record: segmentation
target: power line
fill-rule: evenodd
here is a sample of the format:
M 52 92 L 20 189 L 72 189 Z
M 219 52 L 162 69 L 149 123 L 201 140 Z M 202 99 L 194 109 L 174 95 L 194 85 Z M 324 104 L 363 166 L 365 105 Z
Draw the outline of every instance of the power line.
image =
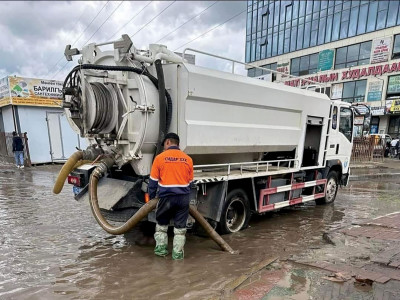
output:
M 98 28 L 90 37 L 84 44 L 83 42 L 83 46 L 87 44 L 91 39 L 101 28 L 115 12 L 122 4 L 125 1 L 123 0 L 120 3 L 112 12 L 104 21 Z
M 188 42 L 180 46 L 174 50 L 172 51 L 175 51 L 181 48 L 194 41 L 210 32 L 223 25 L 247 11 L 247 9 L 246 9 L 242 11 L 230 18 L 224 22 L 217 25 L 200 35 Z
M 89 38 L 86 42 L 84 42 L 82 47 L 87 44 L 90 40 L 101 28 L 115 12 L 122 4 L 124 0 L 122 0 L 120 3 L 112 12 L 103 22 L 97 29 Z M 65 68 L 69 61 L 67 61 L 61 69 L 56 72 L 53 76 L 53 78 L 56 78 L 54 77 Z
M 172 5 L 177 1 L 174 1 L 170 4 L 154 17 L 148 22 L 132 35 L 130 36 L 131 38 L 141 31 L 143 29 L 149 24 L 153 21 L 165 11 Z
M 149 1 L 142 9 L 127 22 L 121 27 L 112 35 L 106 40 L 110 40 L 119 32 L 131 22 L 148 6 L 153 2 Z
M 76 40 L 72 43 L 72 46 L 78 41 L 83 34 L 91 25 L 98 16 L 103 10 L 105 7 L 109 2 L 108 0 L 106 3 L 96 15 L 86 27 Z M 49 69 L 52 70 L 53 70 L 63 58 L 65 56 L 61 56 L 52 68 Z M 84 12 L 83 12 L 81 16 L 84 14 Z M 80 17 L 78 21 L 79 23 L 79 21 L 81 17 Z M 48 75 L 50 72 L 49 70 Z
M 175 32 L 182 27 L 194 19 L 200 16 L 206 11 L 217 3 L 219 2 L 217 1 L 216 1 L 213 3 L 198 14 L 195 16 L 194 16 L 182 24 L 178 27 L 161 38 L 157 41 L 154 43 L 156 44 L 168 36 Z

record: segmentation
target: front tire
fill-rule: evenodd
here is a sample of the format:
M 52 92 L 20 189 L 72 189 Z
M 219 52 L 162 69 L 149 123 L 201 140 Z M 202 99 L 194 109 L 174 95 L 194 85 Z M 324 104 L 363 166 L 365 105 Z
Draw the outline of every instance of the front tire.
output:
M 324 198 L 316 199 L 316 204 L 326 204 L 333 203 L 336 197 L 338 189 L 339 184 L 338 175 L 336 171 L 331 171 L 328 173 L 327 180 L 325 196 Z
M 250 206 L 248 198 L 245 192 L 241 189 L 235 189 L 228 193 L 227 198 L 222 211 L 219 225 L 220 233 L 225 234 L 237 232 L 248 227 L 250 216 Z

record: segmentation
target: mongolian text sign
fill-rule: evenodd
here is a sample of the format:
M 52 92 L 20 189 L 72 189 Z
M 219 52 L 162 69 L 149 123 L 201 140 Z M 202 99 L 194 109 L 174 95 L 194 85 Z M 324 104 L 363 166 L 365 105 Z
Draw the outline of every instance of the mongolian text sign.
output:
M 318 67 L 318 71 L 322 71 L 331 70 L 333 67 L 334 54 L 334 50 L 328 49 L 319 52 Z
M 342 73 L 337 72 L 324 74 L 313 76 L 308 77 L 303 79 L 296 79 L 284 81 L 286 85 L 295 86 L 303 86 L 311 84 L 305 80 L 310 80 L 315 82 L 324 83 L 335 82 L 339 80 L 357 80 L 362 78 L 366 78 L 372 76 L 379 76 L 396 72 L 400 72 L 400 63 L 395 62 L 393 63 L 388 63 L 383 65 L 379 65 L 366 67 L 360 67 L 349 70 L 347 69 L 340 72 Z
M 371 113 L 373 116 L 377 116 L 384 115 L 385 113 L 385 108 L 384 106 L 380 106 L 378 107 L 370 107 Z
M 383 83 L 380 79 L 379 81 L 370 81 L 368 87 L 367 101 L 380 101 L 382 97 L 382 91 Z
M 36 79 L 19 77 L 7 77 L 4 79 L 0 80 L 0 107 L 10 104 L 21 105 L 55 107 L 60 107 L 62 100 L 62 91 L 63 83 L 60 81 Z
M 388 84 L 387 93 L 388 95 L 393 94 L 395 94 L 400 93 L 400 75 L 398 76 L 393 76 L 389 77 Z
M 391 37 L 387 37 L 385 38 L 381 38 L 373 40 L 372 44 L 371 55 L 371 64 L 377 63 L 384 62 L 388 61 L 391 45 Z

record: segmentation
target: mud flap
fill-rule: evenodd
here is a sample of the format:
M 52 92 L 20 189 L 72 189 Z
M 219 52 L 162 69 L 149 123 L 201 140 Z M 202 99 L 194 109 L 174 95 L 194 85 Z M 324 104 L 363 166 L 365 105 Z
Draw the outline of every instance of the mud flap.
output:
M 348 185 L 351 171 L 349 167 L 348 172 L 347 174 L 343 174 L 340 181 L 340 185 L 346 187 Z

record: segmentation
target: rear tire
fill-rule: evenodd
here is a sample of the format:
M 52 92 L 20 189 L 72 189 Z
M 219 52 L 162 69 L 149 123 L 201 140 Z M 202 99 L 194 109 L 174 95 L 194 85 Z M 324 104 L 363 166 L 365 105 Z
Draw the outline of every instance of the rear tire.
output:
M 228 193 L 227 198 L 222 211 L 220 220 L 219 225 L 220 233 L 225 234 L 237 232 L 248 227 L 248 225 L 251 213 L 250 212 L 250 206 L 248 198 L 245 192 L 241 189 L 235 189 Z
M 323 198 L 317 199 L 315 200 L 318 205 L 333 203 L 336 197 L 336 196 L 338 189 L 339 184 L 338 175 L 336 171 L 330 171 L 328 174 L 327 179 L 325 197 Z

